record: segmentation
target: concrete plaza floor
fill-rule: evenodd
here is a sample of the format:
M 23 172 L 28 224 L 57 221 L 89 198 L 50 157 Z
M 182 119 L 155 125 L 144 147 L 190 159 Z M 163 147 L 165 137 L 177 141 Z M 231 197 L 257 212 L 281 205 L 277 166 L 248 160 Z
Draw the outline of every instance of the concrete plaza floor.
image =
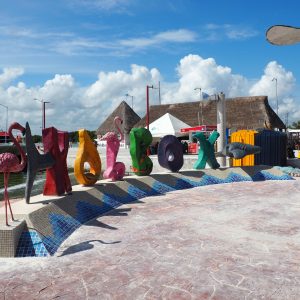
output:
M 53 257 L 41 258 L 0 258 L 0 299 L 142 299 L 300 299 L 300 179 L 289 181 L 244 182 L 213 185 L 167 193 L 166 195 L 144 198 L 137 202 L 122 206 L 82 226 L 67 239 Z

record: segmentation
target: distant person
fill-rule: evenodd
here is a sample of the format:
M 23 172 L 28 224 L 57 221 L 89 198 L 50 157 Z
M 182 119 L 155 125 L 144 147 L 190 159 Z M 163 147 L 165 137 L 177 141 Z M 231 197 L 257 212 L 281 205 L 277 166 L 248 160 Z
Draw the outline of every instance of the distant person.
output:
M 158 152 L 158 150 L 159 142 L 157 141 L 154 146 L 154 154 L 157 154 Z
M 188 153 L 188 144 L 185 140 L 182 144 L 183 152 L 183 153 L 187 154 L 185 153 Z
M 295 151 L 295 144 L 293 142 L 289 142 L 287 146 L 287 157 L 290 158 L 295 158 L 294 149 Z
M 155 153 L 155 148 L 153 144 L 152 143 L 149 147 L 150 151 L 150 155 L 154 155 Z

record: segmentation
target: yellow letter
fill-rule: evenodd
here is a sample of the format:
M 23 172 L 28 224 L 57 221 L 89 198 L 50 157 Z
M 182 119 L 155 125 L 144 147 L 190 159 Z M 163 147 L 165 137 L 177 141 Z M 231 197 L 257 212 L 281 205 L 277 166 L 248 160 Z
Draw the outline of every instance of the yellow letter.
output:
M 90 138 L 86 130 L 82 128 L 79 132 L 79 146 L 75 162 L 74 168 L 74 172 L 77 182 L 84 185 L 94 185 L 99 178 L 101 170 L 101 162 L 99 154 L 94 144 Z M 90 170 L 86 173 L 84 169 L 84 164 L 87 163 L 90 165 Z

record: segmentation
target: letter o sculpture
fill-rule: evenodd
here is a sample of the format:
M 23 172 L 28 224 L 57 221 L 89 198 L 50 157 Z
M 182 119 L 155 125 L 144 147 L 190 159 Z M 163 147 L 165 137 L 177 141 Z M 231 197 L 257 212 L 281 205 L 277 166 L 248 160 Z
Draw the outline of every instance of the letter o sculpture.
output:
M 161 166 L 173 172 L 177 172 L 182 168 L 183 164 L 183 150 L 182 145 L 174 135 L 167 135 L 163 137 L 158 146 L 158 161 Z

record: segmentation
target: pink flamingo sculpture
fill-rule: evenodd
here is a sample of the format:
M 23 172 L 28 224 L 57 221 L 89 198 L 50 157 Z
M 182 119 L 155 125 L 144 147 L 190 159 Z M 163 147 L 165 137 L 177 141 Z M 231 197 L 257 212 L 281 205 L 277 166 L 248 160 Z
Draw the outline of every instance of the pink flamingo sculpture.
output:
M 107 142 L 106 153 L 106 169 L 103 175 L 104 179 L 109 179 L 109 178 L 113 181 L 120 180 L 124 177 L 125 173 L 125 167 L 124 163 L 120 162 L 116 162 L 117 155 L 119 150 L 120 142 L 123 138 L 124 137 L 122 132 L 121 131 L 119 125 L 122 124 L 123 120 L 119 117 L 118 116 L 114 118 L 114 122 L 115 126 L 120 134 L 120 139 L 118 139 L 117 135 L 113 132 L 108 132 L 100 139 L 102 140 L 106 140 Z M 121 123 L 118 125 L 117 122 Z
M 21 163 L 18 158 L 15 154 L 9 153 L 4 153 L 0 154 L 0 172 L 5 174 L 4 175 L 4 194 L 5 206 L 6 220 L 6 224 L 8 227 L 7 206 L 8 204 L 10 211 L 12 220 L 14 221 L 14 219 L 10 203 L 7 189 L 8 187 L 9 176 L 11 172 L 16 173 L 21 172 L 24 168 L 26 166 L 26 162 L 27 162 L 26 156 L 23 150 L 17 141 L 14 137 L 12 133 L 13 128 L 14 129 L 19 130 L 24 134 L 25 132 L 25 128 L 18 123 L 14 122 L 9 128 L 8 133 L 11 139 L 16 146 L 19 151 L 21 155 Z

